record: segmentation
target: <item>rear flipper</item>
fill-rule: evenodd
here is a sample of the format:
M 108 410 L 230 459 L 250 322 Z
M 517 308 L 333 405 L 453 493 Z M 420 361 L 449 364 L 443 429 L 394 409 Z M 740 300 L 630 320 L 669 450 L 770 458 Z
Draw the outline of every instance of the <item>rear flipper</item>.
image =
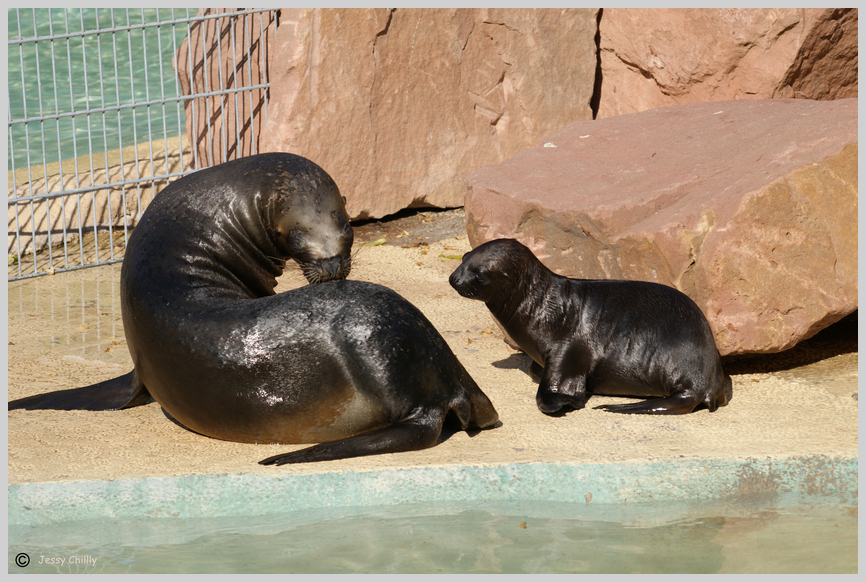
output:
M 263 465 L 277 465 L 324 461 L 363 456 L 425 449 L 435 445 L 441 431 L 442 423 L 441 419 L 432 426 L 429 418 L 397 423 L 382 428 L 346 438 L 320 444 L 301 450 L 270 457 L 259 462 Z
M 29 410 L 42 409 L 65 410 L 86 410 L 95 411 L 118 410 L 146 404 L 151 397 L 134 370 L 128 374 L 85 387 L 52 392 L 36 395 L 8 402 L 8 410 L 15 410 L 22 409 Z
M 683 392 L 679 392 L 665 398 L 651 399 L 639 402 L 618 405 L 612 404 L 597 406 L 593 408 L 611 412 L 635 414 L 686 414 L 691 412 L 701 402 L 696 396 Z

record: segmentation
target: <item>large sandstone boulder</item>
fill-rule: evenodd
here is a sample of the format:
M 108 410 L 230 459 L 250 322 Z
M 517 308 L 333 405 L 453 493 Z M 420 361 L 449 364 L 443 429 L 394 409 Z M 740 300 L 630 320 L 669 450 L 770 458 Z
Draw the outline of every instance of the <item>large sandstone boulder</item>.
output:
M 857 9 L 813 9 L 793 8 L 759 9 L 629 9 L 604 9 L 600 22 L 601 85 L 598 118 L 687 103 L 745 98 L 780 98 L 837 99 L 857 96 L 858 32 Z
M 507 158 L 575 120 L 592 119 L 591 101 L 596 73 L 597 9 L 542 10 L 530 9 L 285 9 L 280 10 L 279 27 L 265 21 L 266 35 L 253 49 L 253 63 L 231 50 L 230 37 L 245 38 L 259 30 L 259 18 L 192 26 L 191 40 L 178 51 L 178 71 L 184 92 L 235 88 L 241 83 L 260 83 L 261 55 L 265 56 L 270 84 L 265 126 L 261 94 L 253 94 L 254 121 L 251 125 L 248 99 L 235 100 L 233 94 L 198 98 L 186 104 L 188 130 L 198 148 L 199 166 L 258 151 L 286 151 L 309 157 L 329 172 L 347 198 L 352 218 L 381 217 L 407 207 L 454 207 L 463 205 L 462 181 L 472 170 Z M 208 65 L 188 67 L 204 56 Z
M 344 10 L 283 9 L 271 56 L 271 87 L 264 150 L 294 152 L 316 161 L 331 174 L 348 200 L 349 213 L 353 218 L 380 217 L 410 206 L 454 207 L 462 205 L 462 181 L 470 171 L 509 157 L 573 121 L 593 118 L 590 106 L 596 67 L 595 40 L 597 10 L 395 9 Z
M 513 237 L 527 245 L 554 271 L 571 277 L 646 280 L 674 286 L 693 298 L 708 317 L 722 355 L 781 351 L 814 334 L 857 309 L 857 100 L 825 101 L 774 99 L 729 101 L 683 105 L 593 121 L 579 121 L 504 162 L 478 170 L 468 177 L 465 201 L 468 232 L 472 246 L 497 238 Z

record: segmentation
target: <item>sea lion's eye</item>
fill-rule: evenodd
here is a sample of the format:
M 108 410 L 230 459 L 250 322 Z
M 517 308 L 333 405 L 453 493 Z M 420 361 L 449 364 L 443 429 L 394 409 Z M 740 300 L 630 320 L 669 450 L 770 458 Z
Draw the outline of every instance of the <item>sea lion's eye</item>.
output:
M 487 280 L 487 276 L 485 272 L 483 271 L 477 271 L 474 273 L 475 279 L 479 282 L 484 282 Z

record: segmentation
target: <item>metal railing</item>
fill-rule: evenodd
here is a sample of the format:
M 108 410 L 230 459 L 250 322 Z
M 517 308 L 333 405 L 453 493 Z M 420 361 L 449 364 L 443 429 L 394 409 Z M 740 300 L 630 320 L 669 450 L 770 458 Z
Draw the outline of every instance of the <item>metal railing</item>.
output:
M 276 28 L 277 11 L 269 9 L 205 10 L 199 15 L 194 9 L 38 9 L 9 9 L 9 112 L 8 281 L 121 261 L 126 239 L 149 202 L 170 181 L 204 167 L 257 152 L 257 133 L 267 121 L 267 61 L 265 36 Z M 189 135 L 195 135 L 195 148 L 190 145 Z

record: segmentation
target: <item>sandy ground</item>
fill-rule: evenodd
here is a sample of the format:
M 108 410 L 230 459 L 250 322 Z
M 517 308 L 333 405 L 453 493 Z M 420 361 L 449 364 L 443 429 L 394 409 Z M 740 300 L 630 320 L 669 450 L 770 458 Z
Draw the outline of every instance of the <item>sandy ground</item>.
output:
M 540 461 L 590 463 L 622 462 L 680 458 L 754 458 L 817 454 L 856 457 L 858 428 L 856 319 L 844 331 L 821 335 L 787 353 L 725 364 L 733 379 L 733 400 L 713 414 L 703 410 L 688 415 L 669 417 L 619 415 L 589 408 L 552 418 L 539 413 L 534 400 L 536 386 L 528 374 L 529 358 L 508 348 L 484 304 L 459 297 L 446 280 L 460 262 L 450 257 L 470 250 L 459 211 L 421 214 L 392 222 L 368 224 L 357 229 L 356 256 L 351 278 L 385 284 L 411 301 L 429 318 L 498 410 L 502 425 L 473 435 L 457 431 L 427 450 L 306 465 L 263 467 L 256 461 L 301 445 L 253 445 L 220 441 L 196 434 L 170 421 L 156 403 L 117 412 L 12 411 L 8 415 L 8 482 L 12 483 L 201 474 L 320 472 L 453 464 L 479 464 Z M 119 264 L 9 283 L 9 399 L 97 382 L 126 373 L 133 367 L 124 340 L 119 301 Z M 279 281 L 278 292 L 305 284 L 298 269 L 290 269 Z M 625 400 L 594 396 L 588 406 Z M 385 237 L 386 245 L 361 246 Z

